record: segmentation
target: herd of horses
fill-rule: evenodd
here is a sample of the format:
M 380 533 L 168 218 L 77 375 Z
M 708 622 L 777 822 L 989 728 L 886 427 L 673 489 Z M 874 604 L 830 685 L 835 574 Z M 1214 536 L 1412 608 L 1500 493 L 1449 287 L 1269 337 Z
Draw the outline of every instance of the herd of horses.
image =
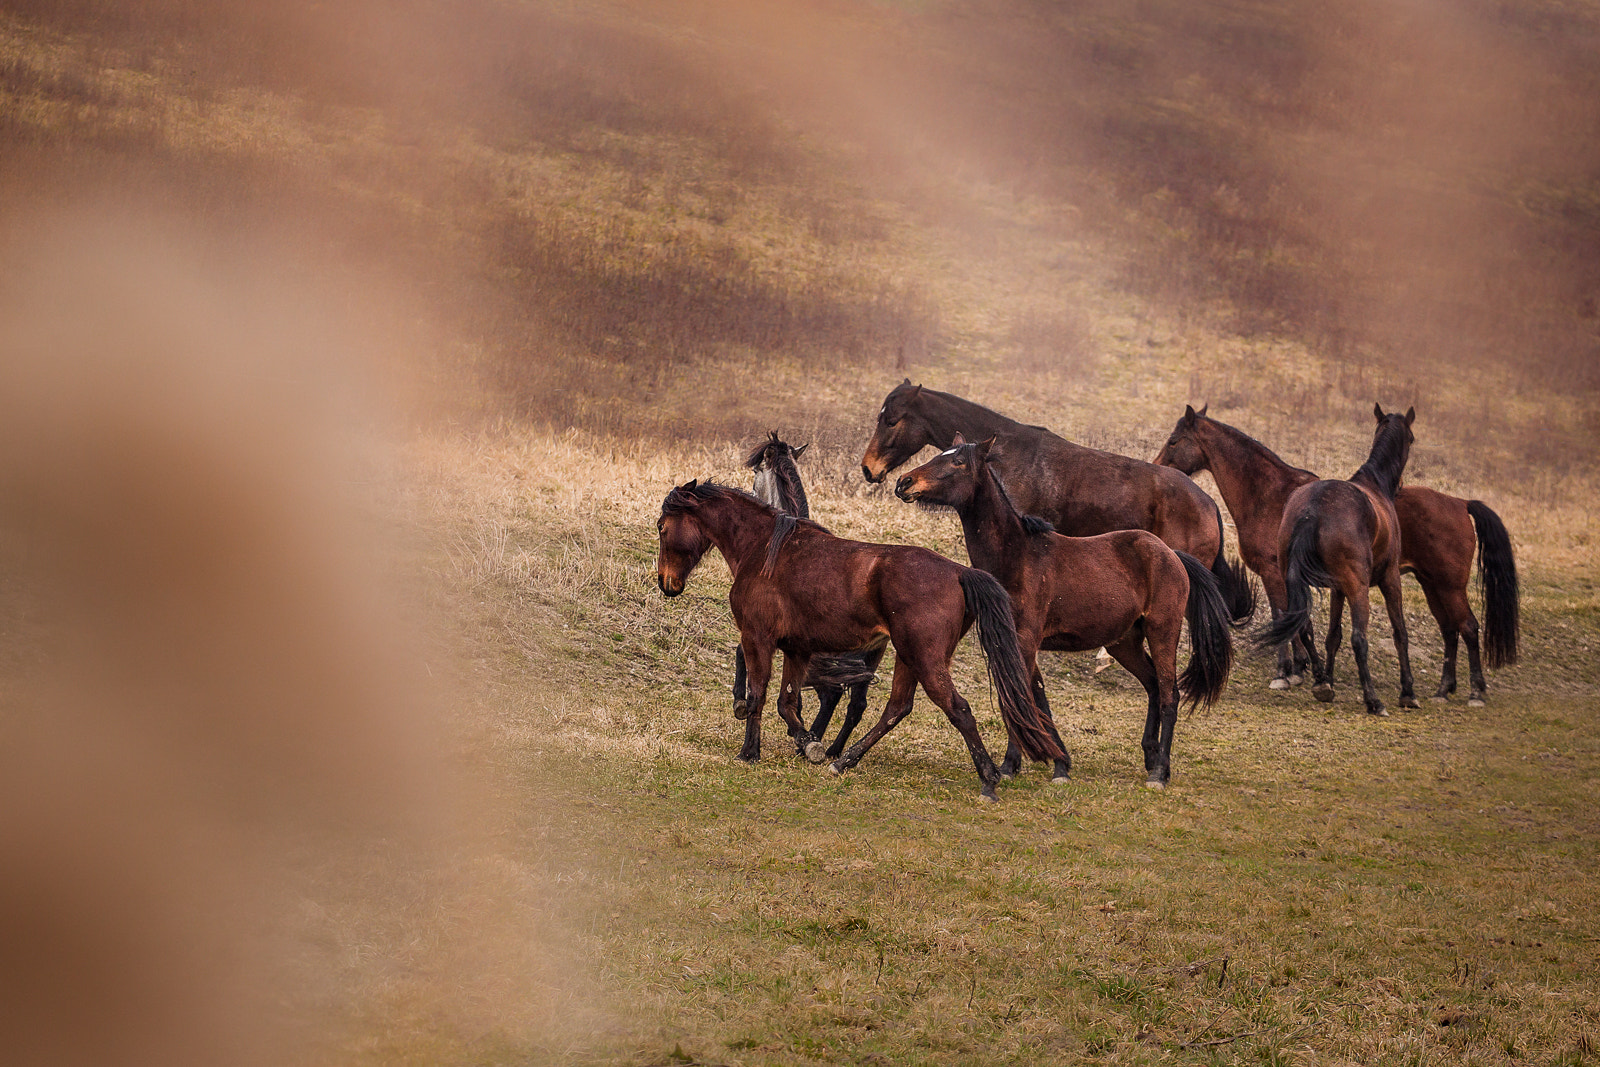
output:
M 1037 654 L 1102 648 L 1143 685 L 1149 700 L 1143 743 L 1147 786 L 1167 785 L 1178 704 L 1207 705 L 1219 698 L 1233 666 L 1233 630 L 1247 626 L 1257 608 L 1253 571 L 1266 591 L 1273 618 L 1252 643 L 1278 652 L 1274 690 L 1300 684 L 1308 667 L 1317 699 L 1331 701 L 1345 602 L 1350 606 L 1352 647 L 1367 713 L 1387 715 L 1371 679 L 1367 633 L 1372 586 L 1382 592 L 1400 668 L 1400 707 L 1417 708 L 1400 587 L 1401 573 L 1413 573 L 1442 632 L 1445 653 L 1437 699 L 1455 693 L 1458 643 L 1468 648 L 1471 706 L 1487 696 L 1483 670 L 1516 662 L 1519 612 L 1516 568 L 1508 531 L 1487 505 L 1400 483 L 1412 447 L 1414 415 L 1374 411 L 1376 426 L 1369 458 L 1347 479 L 1326 479 L 1291 465 L 1242 432 L 1188 406 L 1153 463 L 1073 444 L 1041 427 L 1024 425 L 970 401 L 905 381 L 888 393 L 861 461 L 863 477 L 878 484 L 928 445 L 942 451 L 895 482 L 895 496 L 912 504 L 954 509 L 961 521 L 970 567 L 919 546 L 868 543 L 837 537 L 812 520 L 796 462 L 802 452 L 772 434 L 747 457 L 756 492 L 695 480 L 671 489 L 658 517 L 657 585 L 668 597 L 678 595 L 706 551 L 716 546 L 734 576 L 728 600 L 741 637 L 735 653 L 734 714 L 746 724 L 740 760 L 759 760 L 762 718 L 776 651 L 784 653 L 776 705 L 799 755 L 843 774 L 908 713 L 918 684 L 966 740 L 986 800 L 1027 759 L 1052 764 L 1054 780 L 1067 779 L 1072 762 L 1053 721 Z M 957 645 L 975 622 L 1009 741 L 996 767 L 949 669 Z M 891 643 L 895 652 L 888 699 L 879 722 L 846 748 L 867 707 L 867 689 Z M 1224 558 L 1222 510 L 1189 476 L 1209 469 L 1234 522 L 1242 563 Z M 1330 590 L 1326 648 L 1318 656 L 1310 613 L 1313 586 Z M 1484 602 L 1482 626 L 1466 597 L 1476 554 Z M 800 690 L 814 688 L 820 709 L 809 727 L 801 716 Z M 847 692 L 846 716 L 830 746 L 821 741 Z M 1190 659 L 1180 675 L 1176 659 L 1186 631 Z

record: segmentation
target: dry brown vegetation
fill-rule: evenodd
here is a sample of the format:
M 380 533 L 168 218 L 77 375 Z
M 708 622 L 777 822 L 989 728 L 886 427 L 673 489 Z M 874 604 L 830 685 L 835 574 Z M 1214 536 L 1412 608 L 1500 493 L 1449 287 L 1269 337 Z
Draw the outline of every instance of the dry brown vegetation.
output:
M 1594 982 L 1597 595 L 1593 462 L 1600 439 L 1600 14 L 1579 3 L 866 2 L 201 3 L 182 0 L 0 2 L 0 432 L 0 924 L 17 950 L 0 967 L 0 1035 L 36 1062 L 578 1063 L 1041 1062 L 1594 1063 L 1600 1027 Z M 1491 503 L 1515 535 L 1527 596 L 1524 664 L 1492 676 L 1488 710 L 1443 704 L 1382 725 L 1263 689 L 1266 668 L 1246 661 L 1221 710 L 1181 722 L 1168 794 L 1137 788 L 1137 692 L 1071 656 L 1049 666 L 1078 781 L 1060 790 L 1025 777 L 980 811 L 954 733 L 923 707 L 850 776 L 832 780 L 769 744 L 761 767 L 732 765 L 725 568 L 710 559 L 680 602 L 653 591 L 653 518 L 668 487 L 693 475 L 737 482 L 741 449 L 770 427 L 813 445 L 802 465 L 817 518 L 843 534 L 962 552 L 957 525 L 865 487 L 856 466 L 879 399 L 903 374 L 1120 453 L 1150 456 L 1191 399 L 1313 470 L 1348 475 L 1366 453 L 1372 402 L 1419 408 L 1411 480 Z M 1437 669 L 1440 641 L 1418 598 L 1408 604 L 1421 684 Z M 965 653 L 959 683 L 984 708 L 982 666 Z

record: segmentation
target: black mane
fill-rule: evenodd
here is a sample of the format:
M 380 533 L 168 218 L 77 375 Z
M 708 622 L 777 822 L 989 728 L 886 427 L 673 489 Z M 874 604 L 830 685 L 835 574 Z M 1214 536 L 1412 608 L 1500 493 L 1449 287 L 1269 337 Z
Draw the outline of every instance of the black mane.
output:
M 682 486 L 676 487 L 667 495 L 662 507 L 662 515 L 677 514 L 694 507 L 696 503 L 718 499 L 741 499 L 749 501 L 774 514 L 779 514 L 778 510 L 766 504 L 751 493 L 739 488 L 706 481 L 687 487 Z
M 1392 498 L 1400 485 L 1413 437 L 1404 415 L 1388 414 L 1383 417 L 1382 423 L 1377 430 L 1372 448 L 1367 460 L 1349 480 L 1354 481 L 1364 480 L 1372 484 L 1386 496 Z

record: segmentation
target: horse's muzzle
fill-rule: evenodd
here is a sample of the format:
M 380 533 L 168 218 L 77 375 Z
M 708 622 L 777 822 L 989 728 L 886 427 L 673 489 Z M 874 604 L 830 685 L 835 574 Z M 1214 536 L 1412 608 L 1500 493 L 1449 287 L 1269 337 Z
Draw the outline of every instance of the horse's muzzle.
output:
M 874 476 L 872 472 L 865 462 L 862 463 L 861 470 L 865 481 L 872 484 L 876 484 L 882 480 L 884 476 Z
M 663 594 L 669 598 L 678 596 L 684 591 L 684 585 L 680 583 L 674 587 L 669 586 L 665 577 L 658 573 L 657 579 L 658 587 Z
M 908 475 L 899 479 L 895 488 L 895 495 L 903 501 L 910 503 L 915 502 L 916 495 L 912 487 L 912 477 Z

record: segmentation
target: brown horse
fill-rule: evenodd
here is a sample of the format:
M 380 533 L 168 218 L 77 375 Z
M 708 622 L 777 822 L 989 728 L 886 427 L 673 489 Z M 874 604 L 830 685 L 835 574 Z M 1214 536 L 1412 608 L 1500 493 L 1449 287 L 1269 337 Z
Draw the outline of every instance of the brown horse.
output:
M 1171 749 L 1180 694 L 1191 704 L 1214 702 L 1225 684 L 1232 657 L 1228 612 L 1213 577 L 1195 557 L 1172 550 L 1150 532 L 1129 530 L 1084 537 L 1060 536 L 1045 520 L 1019 515 L 991 464 L 992 440 L 969 445 L 957 434 L 953 447 L 899 479 L 895 494 L 907 502 L 953 507 L 960 517 L 971 562 L 999 579 L 1011 597 L 1018 638 L 1039 708 L 1055 734 L 1037 658 L 1039 650 L 1082 651 L 1102 646 L 1147 689 L 1148 709 L 1143 742 L 1148 787 L 1162 789 L 1170 779 Z M 1176 667 L 1177 650 L 1186 617 L 1190 629 L 1191 662 L 1180 679 Z M 1000 767 L 1002 775 L 1016 772 L 1021 757 L 1011 749 Z M 1068 777 L 1070 759 L 1056 762 L 1056 780 Z
M 868 482 L 879 482 L 927 445 L 948 449 L 958 432 L 968 441 L 994 438 L 991 460 L 1021 513 L 1046 519 L 1063 535 L 1086 536 L 1126 529 L 1148 530 L 1174 549 L 1208 561 L 1236 625 L 1242 625 L 1255 611 L 1255 588 L 1242 564 L 1224 560 L 1222 516 L 1216 503 L 1188 477 L 1171 469 L 1072 443 L 1043 428 L 1023 424 L 962 398 L 904 381 L 887 395 L 861 464 Z
M 1483 652 L 1490 667 L 1498 668 L 1516 662 L 1519 621 L 1517 573 L 1510 538 L 1497 514 L 1481 501 L 1461 499 L 1419 486 L 1402 486 L 1395 494 L 1394 505 L 1401 532 L 1401 571 L 1416 577 L 1439 627 L 1445 647 L 1437 700 L 1455 692 L 1458 641 L 1466 642 L 1471 680 L 1470 705 L 1482 704 L 1486 689 L 1479 648 L 1480 626 L 1466 596 L 1475 549 L 1484 599 Z M 1286 593 L 1277 551 L 1277 535 L 1285 504 L 1295 488 L 1318 479 L 1314 473 L 1289 465 L 1259 441 L 1188 406 L 1155 461 L 1191 475 L 1209 469 L 1234 520 L 1244 562 L 1261 577 L 1276 619 L 1286 606 Z M 1280 645 L 1278 673 L 1271 687 L 1287 688 L 1313 653 L 1309 630 L 1298 635 L 1306 656 L 1290 656 L 1291 644 Z
M 880 721 L 831 765 L 836 774 L 855 766 L 869 749 L 910 711 L 918 682 L 962 735 L 982 783 L 981 796 L 993 801 L 999 774 L 981 740 L 970 706 L 954 687 L 949 664 L 959 641 L 976 621 L 1001 713 L 1011 739 L 1032 759 L 1063 758 L 1065 753 L 1039 720 L 1017 643 L 1008 596 L 994 577 L 920 547 L 873 544 L 838 538 L 814 523 L 785 515 L 742 490 L 690 481 L 667 494 L 659 519 L 658 584 L 664 594 L 676 597 L 708 548 L 717 547 L 734 576 L 729 599 L 747 662 L 750 704 L 741 759 L 753 762 L 760 756 L 760 722 L 775 651 L 785 652 L 778 707 L 800 754 L 820 763 L 822 746 L 803 726 L 795 709 L 799 685 L 813 656 L 879 650 L 891 641 L 897 654 L 889 698 Z
M 1386 414 L 1375 404 L 1377 426 L 1369 458 L 1348 481 L 1320 480 L 1303 485 L 1289 496 L 1278 530 L 1278 557 L 1283 566 L 1287 608 L 1259 639 L 1261 647 L 1278 646 L 1309 626 L 1309 590 L 1312 585 L 1331 589 L 1326 668 L 1313 656 L 1314 696 L 1323 701 L 1333 700 L 1333 665 L 1340 640 L 1344 600 L 1351 601 L 1352 643 L 1367 712 L 1378 716 L 1387 714 L 1373 687 L 1368 664 L 1369 589 L 1376 584 L 1383 594 L 1400 666 L 1400 701 L 1402 708 L 1417 708 L 1401 596 L 1401 536 L 1393 502 L 1413 440 L 1414 408 L 1404 415 Z
M 824 755 L 830 760 L 839 757 L 848 738 L 864 715 L 869 684 L 875 680 L 883 650 L 813 658 L 801 687 L 814 689 L 818 698 L 818 712 L 808 731 L 820 739 L 825 733 L 844 692 L 851 693 L 843 725 Z M 809 446 L 792 447 L 773 432 L 746 457 L 745 466 L 754 472 L 754 494 L 764 502 L 795 518 L 810 519 L 809 505 L 796 461 Z M 742 646 L 735 647 L 734 718 L 744 720 L 748 712 L 747 672 Z M 797 697 L 796 712 L 801 708 Z

